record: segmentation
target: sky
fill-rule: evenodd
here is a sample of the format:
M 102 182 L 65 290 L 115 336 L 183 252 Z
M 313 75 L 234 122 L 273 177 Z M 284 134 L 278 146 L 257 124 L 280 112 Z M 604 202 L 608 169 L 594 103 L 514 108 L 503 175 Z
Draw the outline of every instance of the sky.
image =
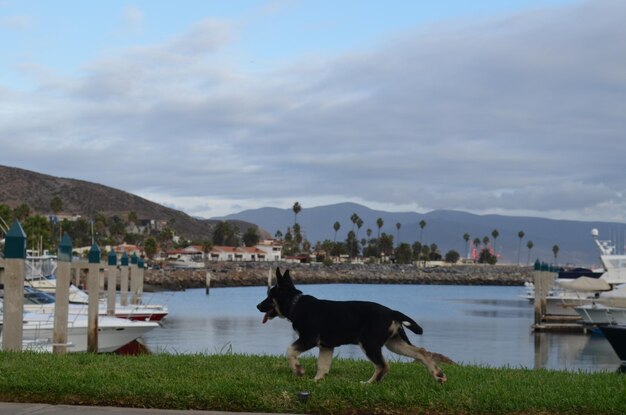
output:
M 621 0 L 575 1 L 571 0 L 375 1 L 278 0 L 274 1 L 80 1 L 0 0 L 0 164 L 51 175 L 90 181 L 123 190 L 195 216 L 210 218 L 266 206 L 290 208 L 296 200 L 305 208 L 344 202 L 358 202 L 376 210 L 426 212 L 437 209 L 454 209 L 473 213 L 626 222 L 626 2 Z

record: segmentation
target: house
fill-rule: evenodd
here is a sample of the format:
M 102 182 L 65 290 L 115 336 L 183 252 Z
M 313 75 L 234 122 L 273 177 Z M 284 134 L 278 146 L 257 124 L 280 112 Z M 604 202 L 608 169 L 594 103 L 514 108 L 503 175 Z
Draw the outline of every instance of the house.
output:
M 254 247 L 265 252 L 268 261 L 278 261 L 282 260 L 282 245 L 280 241 L 273 239 L 264 240 L 260 242 Z

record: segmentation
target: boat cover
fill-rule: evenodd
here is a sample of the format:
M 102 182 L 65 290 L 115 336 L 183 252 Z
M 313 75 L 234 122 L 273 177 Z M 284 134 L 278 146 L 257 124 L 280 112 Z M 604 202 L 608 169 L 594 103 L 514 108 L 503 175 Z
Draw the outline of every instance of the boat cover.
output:
M 596 301 L 601 304 L 610 307 L 617 307 L 626 308 L 626 286 L 622 286 L 611 291 L 610 292 L 602 293 Z
M 611 290 L 611 286 L 605 281 L 600 279 L 587 277 L 582 276 L 571 281 L 560 281 L 559 286 L 566 289 L 574 291 L 585 291 L 590 292 L 603 291 L 607 291 Z

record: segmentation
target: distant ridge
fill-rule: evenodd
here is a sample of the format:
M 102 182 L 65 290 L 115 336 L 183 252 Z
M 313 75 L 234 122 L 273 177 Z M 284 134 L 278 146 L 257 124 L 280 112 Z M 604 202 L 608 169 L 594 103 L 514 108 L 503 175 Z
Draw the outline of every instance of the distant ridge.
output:
M 517 264 L 520 241 L 517 234 L 521 229 L 526 235 L 521 241 L 520 262 L 526 264 L 528 257 L 527 241 L 532 240 L 534 246 L 531 251 L 531 262 L 538 258 L 542 261 L 554 262 L 552 248 L 555 244 L 560 247 L 556 262 L 560 265 L 566 264 L 586 266 L 600 265 L 599 255 L 590 234 L 592 228 L 599 229 L 601 239 L 611 239 L 623 248 L 626 237 L 626 224 L 609 222 L 556 220 L 541 218 L 494 215 L 479 215 L 453 210 L 437 210 L 422 214 L 414 212 L 390 212 L 374 210 L 362 205 L 353 203 L 340 203 L 331 205 L 312 207 L 303 206 L 297 218 L 305 236 L 312 244 L 327 239 L 334 240 L 333 224 L 337 221 L 342 225 L 336 239 L 343 242 L 353 227 L 350 217 L 356 212 L 364 223 L 358 234 L 359 239 L 366 237 L 366 229 L 371 228 L 373 237 L 377 237 L 378 229 L 376 223 L 378 217 L 385 221 L 381 231 L 394 236 L 394 242 L 397 243 L 396 223 L 401 223 L 399 242 L 412 243 L 420 239 L 420 220 L 427 222 L 422 237 L 424 243 L 436 243 L 443 254 L 452 249 L 464 255 L 466 245 L 462 235 L 469 233 L 471 242 L 478 237 L 482 240 L 486 235 L 493 243 L 492 230 L 497 229 L 499 233 L 496 243 L 496 251 L 501 254 L 500 263 Z M 265 208 L 248 210 L 222 217 L 222 219 L 237 219 L 255 223 L 272 234 L 279 230 L 284 233 L 286 229 L 294 224 L 294 214 L 291 209 Z
M 14 208 L 22 203 L 26 203 L 34 213 L 43 214 L 51 214 L 50 203 L 55 196 L 59 196 L 63 203 L 63 214 L 77 214 L 87 218 L 92 218 L 97 212 L 109 216 L 117 215 L 124 218 L 133 210 L 139 219 L 155 219 L 168 221 L 170 227 L 179 235 L 185 238 L 195 240 L 203 240 L 211 237 L 215 226 L 218 221 L 197 219 L 177 210 L 166 207 L 130 193 L 99 184 L 74 179 L 57 177 L 18 168 L 0 165 L 0 202 Z M 235 224 L 239 227 L 243 234 L 249 227 L 256 225 L 238 220 L 234 220 Z M 264 231 L 263 236 L 268 236 Z

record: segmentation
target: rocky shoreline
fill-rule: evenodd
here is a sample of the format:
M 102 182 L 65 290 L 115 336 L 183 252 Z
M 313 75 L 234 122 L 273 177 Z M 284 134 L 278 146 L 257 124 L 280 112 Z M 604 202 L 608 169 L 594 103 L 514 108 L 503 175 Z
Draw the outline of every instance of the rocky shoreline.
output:
M 311 264 L 264 263 L 258 262 L 210 262 L 205 270 L 146 270 L 144 274 L 145 291 L 171 291 L 205 287 L 207 270 L 211 275 L 211 287 L 266 286 L 269 269 L 278 266 L 282 269 L 289 269 L 296 284 L 366 283 L 379 284 L 417 284 L 521 286 L 527 281 L 532 281 L 533 268 L 510 265 L 481 265 L 477 264 L 430 267 L 425 268 L 414 265 L 382 264 L 339 264 L 333 265 Z

